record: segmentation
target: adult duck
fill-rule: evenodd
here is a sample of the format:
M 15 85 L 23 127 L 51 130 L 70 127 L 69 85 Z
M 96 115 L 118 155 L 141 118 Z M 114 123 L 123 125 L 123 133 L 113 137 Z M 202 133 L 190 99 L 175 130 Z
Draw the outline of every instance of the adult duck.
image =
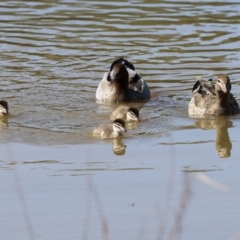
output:
M 96 93 L 96 99 L 103 102 L 113 102 L 134 101 L 149 100 L 151 96 L 147 83 L 145 82 L 135 70 L 134 65 L 124 58 L 121 58 L 116 60 L 111 64 L 110 71 L 104 74 L 103 78 L 98 86 Z
M 230 91 L 231 91 L 231 84 L 230 80 L 228 76 L 223 74 L 218 76 L 217 83 L 213 84 L 211 79 L 207 81 L 197 77 L 198 81 L 195 84 L 193 88 L 193 93 L 188 107 L 188 111 L 189 115 L 208 116 L 231 115 L 235 114 L 239 114 L 240 112 L 239 106 L 237 102 Z

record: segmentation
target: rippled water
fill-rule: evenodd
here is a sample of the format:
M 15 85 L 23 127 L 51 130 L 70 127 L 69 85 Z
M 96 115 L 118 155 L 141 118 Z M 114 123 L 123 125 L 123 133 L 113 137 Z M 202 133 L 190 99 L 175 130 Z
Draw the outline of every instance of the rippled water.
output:
M 237 1 L 225 2 L 208 1 L 198 2 L 163 1 L 157 4 L 150 1 L 130 1 L 117 3 L 109 1 L 57 1 L 50 3 L 43 1 L 32 2 L 28 1 L 6 1 L 1 3 L 2 10 L 0 39 L 1 47 L 1 98 L 8 99 L 13 117 L 9 119 L 8 138 L 14 141 L 17 135 L 20 141 L 28 141 L 29 133 L 38 135 L 37 141 L 48 142 L 54 141 L 49 135 L 55 136 L 55 141 L 59 143 L 59 136 L 64 135 L 63 143 L 70 138 L 81 139 L 86 138 L 94 126 L 107 121 L 108 116 L 114 107 L 106 108 L 95 103 L 95 90 L 104 73 L 108 70 L 112 61 L 117 58 L 122 56 L 133 62 L 137 70 L 149 84 L 153 95 L 152 100 L 143 106 L 142 118 L 148 120 L 142 127 L 142 132 L 153 133 L 160 132 L 165 128 L 172 128 L 171 117 L 165 125 L 159 127 L 159 121 L 151 122 L 155 117 L 160 118 L 164 115 L 175 117 L 180 116 L 187 117 L 187 104 L 191 95 L 191 88 L 195 80 L 195 75 L 206 76 L 215 76 L 221 73 L 228 73 L 233 83 L 233 91 L 238 99 L 240 90 L 238 79 L 239 67 L 238 61 L 240 57 L 239 48 L 239 34 L 240 30 L 239 17 L 239 5 Z
M 19 171 L 30 178 L 23 180 L 23 184 L 31 194 L 31 189 L 42 184 L 40 178 L 35 179 L 30 170 L 36 169 L 37 173 L 49 176 L 61 176 L 61 183 L 70 196 L 76 196 L 67 188 L 76 182 L 67 176 L 84 176 L 89 174 L 90 169 L 101 183 L 101 171 L 106 170 L 101 190 L 107 202 L 109 192 L 104 190 L 108 182 L 108 177 L 113 178 L 112 171 L 116 171 L 116 185 L 131 192 L 134 188 L 127 188 L 127 180 L 132 181 L 131 174 L 136 177 L 143 188 L 137 187 L 138 197 L 151 185 L 156 185 L 154 179 L 144 181 L 141 177 L 148 178 L 150 169 L 154 169 L 155 177 L 160 175 L 156 170 L 165 169 L 169 159 L 176 159 L 179 168 L 173 173 L 203 171 L 222 171 L 229 174 L 211 173 L 219 180 L 233 187 L 235 193 L 227 198 L 227 202 L 240 195 L 236 182 L 238 178 L 229 178 L 240 167 L 238 163 L 238 153 L 240 116 L 222 118 L 198 119 L 188 118 L 187 107 L 196 75 L 204 77 L 215 77 L 219 74 L 228 74 L 232 83 L 232 92 L 239 102 L 240 97 L 239 66 L 240 53 L 239 46 L 240 23 L 239 19 L 240 5 L 238 0 L 224 1 L 173 1 L 169 0 L 156 2 L 148 0 L 142 1 L 133 0 L 116 2 L 112 1 L 79 1 L 75 0 L 35 1 L 20 1 L 1 1 L 0 32 L 0 77 L 1 81 L 0 98 L 9 101 L 11 116 L 0 120 L 0 138 L 2 153 L 0 168 L 6 178 L 7 171 L 16 165 L 14 161 L 9 162 L 5 143 L 12 144 L 13 159 L 21 164 Z M 99 104 L 95 100 L 95 92 L 98 84 L 113 61 L 120 57 L 125 57 L 133 63 L 138 72 L 148 84 L 152 93 L 152 98 L 149 102 L 132 104 L 140 109 L 141 123 L 129 132 L 126 138 L 119 141 L 100 141 L 92 139 L 90 133 L 94 127 L 103 123 L 109 123 L 109 116 L 116 106 Z M 119 234 L 125 228 L 115 229 L 112 225 L 114 239 L 133 239 L 140 228 L 126 231 L 128 237 Z M 209 226 L 209 232 L 199 235 L 199 239 L 220 239 Z M 51 182 L 51 189 L 44 189 L 46 195 L 55 190 L 59 183 L 55 178 L 48 178 L 45 183 Z M 228 211 L 223 212 L 223 216 L 232 216 L 235 223 L 239 222 L 234 214 L 238 204 L 234 202 L 233 207 Z M 223 240 L 230 238 L 237 228 L 233 223 L 228 231 L 219 232 L 220 236 L 225 233 Z M 230 159 L 229 166 L 224 162 L 218 162 L 222 157 Z M 196 238 L 196 231 L 190 232 L 189 239 Z M 28 204 L 33 216 L 39 216 L 31 208 L 34 204 Z M 93 166 L 88 168 L 88 159 L 93 159 Z M 193 215 L 194 210 L 190 215 L 188 225 L 192 223 Z M 198 200 L 198 208 L 207 204 Z M 67 169 L 68 160 L 74 165 Z M 53 145 L 52 152 L 45 145 Z M 124 174 L 125 182 L 121 185 L 121 179 Z M 50 160 L 48 167 L 41 167 Z M 145 202 L 153 203 L 145 196 Z M 144 172 L 143 176 L 133 169 Z M 41 228 L 41 224 L 37 221 L 35 225 Z M 121 170 L 130 170 L 130 175 Z M 51 213 L 51 208 L 46 202 L 47 208 Z M 195 222 L 194 227 L 199 226 L 199 222 Z M 134 166 L 128 166 L 132 160 Z M 52 217 L 50 221 L 59 221 Z M 60 236 L 66 239 L 69 235 Z M 74 204 L 76 210 L 79 203 Z M 149 159 L 153 154 L 156 158 Z M 206 192 L 200 187 L 201 193 Z M 58 240 L 60 235 L 54 235 Z M 218 200 L 213 198 L 212 203 Z M 65 228 L 70 229 L 66 223 Z M 33 185 L 28 185 L 33 180 Z

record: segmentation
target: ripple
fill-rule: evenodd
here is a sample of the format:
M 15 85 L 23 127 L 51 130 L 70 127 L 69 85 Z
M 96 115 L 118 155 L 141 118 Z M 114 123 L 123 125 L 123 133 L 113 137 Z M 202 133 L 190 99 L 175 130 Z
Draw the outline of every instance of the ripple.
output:
M 191 93 L 191 88 L 195 80 L 195 75 L 214 76 L 224 72 L 230 75 L 233 91 L 239 99 L 240 85 L 238 81 L 239 73 L 239 62 L 240 54 L 238 50 L 240 25 L 239 20 L 239 13 L 240 7 L 237 1 L 233 0 L 226 2 L 207 0 L 201 2 L 194 0 L 188 2 L 167 0 L 156 3 L 149 1 L 140 2 L 78 1 L 57 1 L 50 3 L 43 1 L 25 1 L 1 1 L 2 10 L 0 31 L 1 69 L 0 75 L 2 86 L 0 90 L 1 98 L 9 100 L 11 112 L 14 116 L 8 120 L 9 136 L 16 136 L 25 141 L 34 132 L 41 135 L 37 138 L 42 140 L 51 139 L 49 132 L 57 138 L 63 134 L 70 138 L 88 139 L 88 135 L 94 126 L 107 121 L 112 108 L 103 112 L 99 111 L 99 106 L 95 101 L 95 90 L 104 73 L 108 70 L 112 60 L 121 56 L 125 57 L 132 61 L 141 76 L 148 82 L 153 94 L 159 95 L 141 107 L 147 121 L 142 124 L 132 135 L 145 134 L 145 135 L 160 134 L 164 131 L 179 130 L 186 128 L 185 123 L 178 124 L 175 117 L 187 117 L 186 109 Z

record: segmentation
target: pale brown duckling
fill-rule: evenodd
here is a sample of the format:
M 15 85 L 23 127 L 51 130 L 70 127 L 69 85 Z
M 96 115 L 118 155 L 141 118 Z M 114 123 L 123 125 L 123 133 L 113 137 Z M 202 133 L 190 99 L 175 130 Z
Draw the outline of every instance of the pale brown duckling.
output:
M 137 108 L 126 106 L 120 106 L 115 110 L 114 110 L 110 117 L 110 120 L 113 121 L 118 118 L 120 118 L 127 122 L 140 122 L 139 115 L 139 110 Z
M 108 138 L 116 138 L 120 136 L 123 136 L 124 132 L 126 132 L 126 129 L 124 120 L 120 119 L 115 119 L 115 120 L 112 125 L 113 126 L 107 125 L 102 125 L 95 129 L 94 128 L 93 135 L 95 137 L 99 137 L 103 139 Z

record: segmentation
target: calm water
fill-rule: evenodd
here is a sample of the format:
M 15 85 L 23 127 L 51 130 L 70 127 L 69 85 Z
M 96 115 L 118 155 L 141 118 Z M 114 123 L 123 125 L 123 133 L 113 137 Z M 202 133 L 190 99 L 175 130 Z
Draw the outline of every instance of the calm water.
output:
M 0 234 L 5 239 L 171 239 L 168 234 L 173 230 L 182 239 L 239 239 L 240 223 L 240 204 L 239 175 L 240 165 L 238 153 L 240 116 L 203 119 L 188 118 L 187 107 L 196 75 L 208 78 L 224 73 L 229 75 L 232 83 L 232 92 L 240 103 L 239 61 L 240 5 L 239 1 L 162 1 L 158 4 L 151 1 L 63 1 L 21 1 L 0 1 L 0 52 L 0 75 L 1 81 L 0 98 L 9 101 L 11 117 L 0 119 L 0 226 Z M 134 103 L 140 110 L 141 123 L 131 128 L 125 138 L 118 140 L 97 140 L 92 138 L 90 133 L 95 126 L 109 122 L 109 116 L 116 106 L 96 103 L 95 98 L 96 87 L 111 64 L 117 57 L 125 57 L 133 63 L 138 72 L 148 82 L 153 98 L 147 103 Z M 179 207 L 185 180 L 192 183 L 191 194 L 187 194 L 186 207 Z M 185 210 L 177 229 L 173 229 L 177 214 L 181 209 Z M 199 176 L 211 178 L 207 184 L 202 183 Z

